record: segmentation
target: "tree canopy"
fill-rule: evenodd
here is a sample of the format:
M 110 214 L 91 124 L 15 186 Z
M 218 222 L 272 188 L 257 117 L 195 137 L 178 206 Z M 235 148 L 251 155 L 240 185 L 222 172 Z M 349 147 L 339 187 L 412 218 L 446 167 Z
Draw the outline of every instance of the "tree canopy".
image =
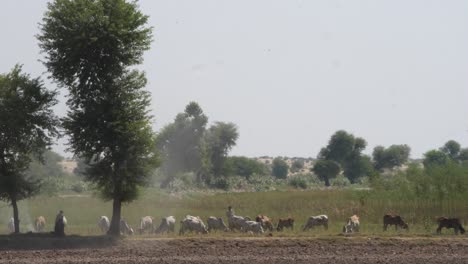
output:
M 275 158 L 272 163 L 272 175 L 277 178 L 280 179 L 286 179 L 288 174 L 289 167 L 286 161 L 278 157 L 279 158 Z
M 369 174 L 372 169 L 372 164 L 369 157 L 362 155 L 362 151 L 366 148 L 367 143 L 363 138 L 357 137 L 343 130 L 339 130 L 333 134 L 326 147 L 321 149 L 318 156 L 318 160 L 329 160 L 337 162 L 343 168 L 345 177 L 347 177 L 353 184 L 358 178 Z
M 59 135 L 57 128 L 59 121 L 52 111 L 52 107 L 56 104 L 56 92 L 47 90 L 39 78 L 32 78 L 27 74 L 22 73 L 21 66 L 16 65 L 10 73 L 0 75 L 0 199 L 11 203 L 14 213 L 15 233 L 19 233 L 19 226 L 17 201 L 30 197 L 39 191 L 40 181 L 29 176 L 26 172 L 34 155 L 42 160 L 42 154 L 51 144 L 53 139 Z
M 154 152 L 155 137 L 151 127 L 152 118 L 149 114 L 150 94 L 144 90 L 146 83 L 145 74 L 130 67 L 142 63 L 144 51 L 149 49 L 152 38 L 152 28 L 147 26 L 148 17 L 139 11 L 137 3 L 123 0 L 56 0 L 49 4 L 41 25 L 41 32 L 38 37 L 41 50 L 46 54 L 44 64 L 58 84 L 68 90 L 69 94 L 67 104 L 70 109 L 62 124 L 70 138 L 70 149 L 79 157 L 84 159 L 88 166 L 85 173 L 85 178 L 95 184 L 104 198 L 113 200 L 113 212 L 110 233 L 118 236 L 122 202 L 131 201 L 137 197 L 138 186 L 144 186 L 152 169 L 158 166 L 158 159 Z
M 337 162 L 330 160 L 318 160 L 314 165 L 312 169 L 312 170 L 319 178 L 319 179 L 324 181 L 326 186 L 330 186 L 330 180 L 334 178 L 339 174 L 340 170 L 340 166 Z
M 390 147 L 386 148 L 382 146 L 377 146 L 375 147 L 372 155 L 373 157 L 374 166 L 376 170 L 382 170 L 387 168 L 389 169 L 400 166 L 404 164 L 408 161 L 411 148 L 407 145 L 391 145 Z

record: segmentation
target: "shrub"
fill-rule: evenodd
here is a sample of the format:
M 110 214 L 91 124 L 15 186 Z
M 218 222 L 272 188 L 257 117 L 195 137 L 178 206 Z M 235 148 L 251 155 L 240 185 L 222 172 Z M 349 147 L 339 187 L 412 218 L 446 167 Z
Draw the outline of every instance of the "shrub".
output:
M 291 186 L 298 189 L 306 189 L 308 188 L 308 184 L 306 179 L 303 177 L 291 177 L 288 183 Z
M 351 185 L 351 183 L 348 178 L 347 179 L 344 175 L 340 175 L 335 178 L 331 180 L 331 186 L 340 187 L 345 187 Z

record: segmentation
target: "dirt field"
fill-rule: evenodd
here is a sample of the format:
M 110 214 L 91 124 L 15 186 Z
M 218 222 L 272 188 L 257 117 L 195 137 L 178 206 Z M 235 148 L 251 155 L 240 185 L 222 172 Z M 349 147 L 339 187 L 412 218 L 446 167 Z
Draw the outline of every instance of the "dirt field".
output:
M 392 239 L 366 238 L 317 238 L 313 239 L 297 238 L 231 238 L 227 239 L 203 238 L 126 240 L 114 241 L 108 238 L 101 238 L 98 242 L 94 239 L 79 239 L 79 241 L 70 241 L 70 239 L 41 239 L 24 241 L 10 240 L 3 239 L 0 243 L 0 263 L 154 263 L 293 263 L 422 263 L 426 264 L 435 263 L 468 263 L 468 238 L 418 238 Z

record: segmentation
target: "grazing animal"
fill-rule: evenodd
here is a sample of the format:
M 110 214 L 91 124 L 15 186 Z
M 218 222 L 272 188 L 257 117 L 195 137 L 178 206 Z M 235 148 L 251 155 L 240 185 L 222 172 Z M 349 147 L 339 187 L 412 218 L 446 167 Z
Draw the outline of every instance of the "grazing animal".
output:
M 153 233 L 154 229 L 153 220 L 154 218 L 150 216 L 145 216 L 141 218 L 140 223 L 139 233 L 142 234 L 146 232 L 151 233 Z
M 252 220 L 248 217 L 244 217 L 235 215 L 233 210 L 231 206 L 229 206 L 226 215 L 228 219 L 228 225 L 229 229 L 233 231 L 237 230 L 241 231 L 245 221 L 249 221 Z
M 409 227 L 407 223 L 405 223 L 402 217 L 398 215 L 394 215 L 386 214 L 383 218 L 384 225 L 383 230 L 386 231 L 388 226 L 391 225 L 395 225 L 395 230 L 397 230 L 399 226 L 400 227 L 403 229 L 409 230 Z
M 36 232 L 43 232 L 45 229 L 46 222 L 45 218 L 46 217 L 40 216 L 35 219 L 34 228 Z
M 261 223 L 260 222 L 252 221 L 246 220 L 248 221 L 244 221 L 242 225 L 242 230 L 245 232 L 251 232 L 255 234 L 259 234 L 264 233 L 264 231 Z
M 360 227 L 359 217 L 356 215 L 352 215 L 354 216 L 349 217 L 346 224 L 343 227 L 343 233 L 348 233 L 359 232 L 359 225 Z
M 319 215 L 317 216 L 310 216 L 306 224 L 303 229 L 303 231 L 305 231 L 316 226 L 318 226 L 323 225 L 326 230 L 328 229 L 328 216 L 326 215 Z
M 210 216 L 207 220 L 208 230 L 209 232 L 219 230 L 224 231 L 228 231 L 229 229 L 225 224 L 222 218 L 217 218 L 213 216 Z
M 123 219 L 121 219 L 120 222 L 120 233 L 124 235 L 133 235 L 134 233 L 134 232 L 133 228 L 130 227 L 127 222 Z
M 15 231 L 15 226 L 14 219 L 15 218 L 11 217 L 8 222 L 7 228 L 8 226 L 8 230 L 10 233 L 14 233 Z
M 445 228 L 450 229 L 448 228 L 453 228 L 456 235 L 458 235 L 459 230 L 461 234 L 465 234 L 465 230 L 461 224 L 461 221 L 457 218 L 451 218 L 441 217 L 437 219 L 437 221 L 439 224 L 439 225 L 436 231 L 437 231 L 437 235 L 441 233 L 441 229 L 445 227 Z
M 102 233 L 107 233 L 110 227 L 110 222 L 107 216 L 101 216 L 98 222 L 98 226 L 100 229 Z
M 186 232 L 193 232 L 207 234 L 208 232 L 207 228 L 203 222 L 200 217 L 187 215 L 180 223 L 181 223 L 181 227 L 178 235 L 182 235 Z
M 283 231 L 284 228 L 291 228 L 292 231 L 294 227 L 294 218 L 289 217 L 287 218 L 281 218 L 278 220 L 277 229 L 278 233 L 279 231 Z
M 174 232 L 175 230 L 175 226 L 176 218 L 173 216 L 167 216 L 169 217 L 162 218 L 161 222 L 159 226 L 155 231 L 156 234 Z
M 270 218 L 264 215 L 258 215 L 256 218 L 256 222 L 262 223 L 261 224 L 263 229 L 271 231 L 273 231 L 273 226 L 272 222 Z

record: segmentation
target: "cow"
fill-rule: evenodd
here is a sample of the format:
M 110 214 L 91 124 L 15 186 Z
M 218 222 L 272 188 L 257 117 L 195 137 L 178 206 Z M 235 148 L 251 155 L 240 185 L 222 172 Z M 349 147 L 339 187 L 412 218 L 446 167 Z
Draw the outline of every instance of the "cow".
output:
M 384 214 L 383 221 L 384 223 L 383 230 L 386 231 L 388 226 L 391 225 L 395 225 L 395 230 L 397 230 L 399 226 L 400 227 L 403 229 L 409 230 L 409 226 L 408 225 L 403 219 L 401 216 L 397 215 L 386 214 L 385 216 Z
M 343 233 L 348 233 L 359 232 L 359 225 L 360 227 L 359 217 L 356 215 L 352 215 L 354 216 L 349 217 L 346 224 L 343 227 Z
M 255 234 L 259 234 L 264 233 L 264 230 L 262 226 L 261 222 L 260 222 L 245 220 L 242 225 L 242 230 L 245 232 L 251 232 Z
M 305 225 L 303 229 L 303 231 L 307 231 L 307 230 L 316 226 L 318 226 L 323 225 L 326 231 L 328 228 L 328 216 L 326 215 L 319 215 L 317 216 L 310 216 Z
M 213 216 L 210 216 L 207 220 L 208 230 L 209 232 L 219 230 L 224 231 L 228 231 L 229 229 L 225 224 L 222 218 L 217 218 Z
M 154 229 L 153 220 L 154 218 L 150 216 L 145 216 L 141 218 L 140 223 L 139 233 L 142 234 L 148 231 L 149 233 L 153 233 Z
M 134 231 L 123 218 L 122 220 L 121 218 L 119 226 L 120 228 L 120 233 L 124 235 L 133 235 L 134 233 Z
M 256 222 L 262 223 L 261 224 L 263 229 L 271 231 L 273 231 L 273 226 L 272 222 L 270 218 L 264 215 L 258 215 L 256 218 Z
M 161 222 L 159 226 L 155 231 L 156 234 L 174 232 L 175 230 L 175 226 L 176 220 L 174 216 L 167 216 L 169 217 L 162 218 Z
M 98 226 L 102 233 L 107 233 L 110 227 L 110 222 L 107 216 L 101 216 L 98 222 Z
M 15 218 L 11 217 L 8 222 L 8 225 L 7 226 L 10 233 L 14 233 L 15 231 L 15 226 L 14 219 Z
M 35 219 L 34 228 L 36 232 L 43 232 L 45 229 L 46 221 L 44 216 L 40 216 Z
M 279 231 L 283 231 L 284 228 L 291 228 L 292 231 L 294 227 L 294 218 L 289 217 L 287 218 L 281 218 L 278 220 L 277 229 L 278 233 Z
M 205 225 L 201 219 L 202 218 L 188 215 L 180 222 L 181 224 L 179 235 L 183 235 L 186 232 L 192 232 L 205 234 L 209 233 Z
M 445 227 L 445 228 L 450 229 L 448 228 L 453 228 L 456 235 L 458 235 L 459 230 L 461 234 L 465 234 L 465 230 L 462 225 L 460 220 L 457 218 L 453 218 L 441 217 L 437 219 L 437 221 L 439 224 L 439 225 L 436 231 L 438 233 L 436 234 L 441 234 L 441 229 Z
M 252 220 L 248 217 L 244 217 L 235 215 L 233 210 L 231 206 L 229 206 L 226 215 L 228 219 L 228 225 L 229 229 L 233 231 L 238 230 L 242 230 L 243 225 L 245 221 L 249 221 Z

